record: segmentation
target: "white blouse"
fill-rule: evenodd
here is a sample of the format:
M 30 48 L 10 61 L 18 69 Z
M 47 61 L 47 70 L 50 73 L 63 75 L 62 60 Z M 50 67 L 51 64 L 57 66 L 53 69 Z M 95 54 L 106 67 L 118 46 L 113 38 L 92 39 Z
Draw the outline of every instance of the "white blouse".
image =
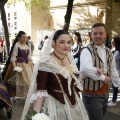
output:
M 22 45 L 18 42 L 17 42 L 14 47 L 13 50 L 13 51 L 11 55 L 11 62 L 12 62 L 17 60 L 16 56 L 18 55 L 18 47 L 21 49 L 25 50 L 29 49 L 30 52 L 28 56 L 29 60 L 32 60 L 30 47 L 26 44 L 24 45 Z

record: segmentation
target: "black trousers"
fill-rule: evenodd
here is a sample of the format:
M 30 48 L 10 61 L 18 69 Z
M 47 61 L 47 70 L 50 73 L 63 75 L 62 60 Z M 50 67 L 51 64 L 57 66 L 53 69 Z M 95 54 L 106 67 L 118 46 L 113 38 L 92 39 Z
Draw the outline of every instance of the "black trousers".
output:
M 3 61 L 3 56 L 1 55 L 3 55 L 1 51 L 0 53 L 0 60 L 1 64 Z
M 88 113 L 89 119 L 90 120 L 103 120 L 103 118 L 107 108 L 108 98 L 109 97 L 108 94 L 96 95 L 98 94 L 88 94 L 84 93 L 82 94 L 83 98 L 83 101 L 86 109 Z
M 118 91 L 118 87 L 115 87 L 112 82 L 113 93 L 112 102 L 114 102 L 115 103 L 117 99 Z

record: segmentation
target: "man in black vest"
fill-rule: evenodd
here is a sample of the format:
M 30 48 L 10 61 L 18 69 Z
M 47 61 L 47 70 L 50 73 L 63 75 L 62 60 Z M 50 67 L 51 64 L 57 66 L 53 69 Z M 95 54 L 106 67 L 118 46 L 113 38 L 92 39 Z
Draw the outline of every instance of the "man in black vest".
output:
M 82 75 L 83 73 L 84 78 L 82 79 L 83 81 L 83 101 L 89 116 L 89 120 L 102 120 L 107 108 L 108 98 L 108 85 L 110 82 L 111 79 L 115 87 L 120 87 L 120 79 L 118 75 L 118 73 L 115 66 L 115 61 L 111 52 L 109 48 L 105 47 L 105 42 L 106 36 L 105 25 L 102 23 L 95 23 L 92 27 L 91 35 L 92 39 L 92 41 L 86 48 L 85 47 L 81 53 L 80 62 L 81 60 L 80 67 L 80 71 Z

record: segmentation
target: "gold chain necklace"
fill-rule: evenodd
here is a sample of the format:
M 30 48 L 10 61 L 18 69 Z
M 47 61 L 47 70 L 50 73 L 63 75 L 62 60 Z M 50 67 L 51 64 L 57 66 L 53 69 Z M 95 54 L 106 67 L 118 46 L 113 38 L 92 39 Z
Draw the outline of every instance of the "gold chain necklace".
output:
M 64 58 L 65 58 L 65 56 L 61 59 L 58 55 L 53 52 L 54 56 L 59 59 L 62 63 L 63 66 L 65 66 L 63 62 Z

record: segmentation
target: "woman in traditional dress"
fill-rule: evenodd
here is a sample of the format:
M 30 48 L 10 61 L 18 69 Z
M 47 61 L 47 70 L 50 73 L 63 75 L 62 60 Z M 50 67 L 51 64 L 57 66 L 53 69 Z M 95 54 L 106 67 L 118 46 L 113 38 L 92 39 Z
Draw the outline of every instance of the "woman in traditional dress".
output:
M 42 111 L 42 105 L 45 112 L 46 109 L 47 113 L 45 113 L 49 116 L 50 120 L 88 120 L 88 116 L 80 96 L 78 92 L 82 91 L 82 86 L 79 81 L 78 78 L 78 69 L 74 61 L 74 58 L 70 55 L 69 54 L 71 47 L 72 43 L 72 39 L 68 32 L 66 32 L 63 30 L 59 30 L 55 32 L 54 32 L 52 36 L 48 39 L 46 40 L 42 49 L 40 52 L 40 54 L 38 62 L 35 66 L 33 72 L 32 81 L 29 90 L 25 105 L 22 116 L 21 120 L 24 120 L 27 113 L 30 107 L 30 103 L 27 101 L 29 101 L 34 104 L 33 105 L 33 109 L 38 113 Z M 51 54 L 51 49 L 53 46 L 54 50 Z
M 26 33 L 24 31 L 20 31 L 17 36 L 14 42 L 10 52 L 8 60 L 2 74 L 2 79 L 5 84 L 7 84 L 7 86 L 10 93 L 12 97 L 16 96 L 19 97 L 23 97 L 23 99 L 27 95 L 31 80 L 32 73 L 33 69 L 33 65 L 31 56 L 31 52 L 30 48 L 26 43 Z M 19 73 L 18 80 L 16 84 L 16 87 L 11 86 L 8 84 L 7 83 L 8 79 L 12 76 L 13 76 L 14 71 L 16 68 L 17 67 L 18 67 L 22 68 L 22 72 Z

